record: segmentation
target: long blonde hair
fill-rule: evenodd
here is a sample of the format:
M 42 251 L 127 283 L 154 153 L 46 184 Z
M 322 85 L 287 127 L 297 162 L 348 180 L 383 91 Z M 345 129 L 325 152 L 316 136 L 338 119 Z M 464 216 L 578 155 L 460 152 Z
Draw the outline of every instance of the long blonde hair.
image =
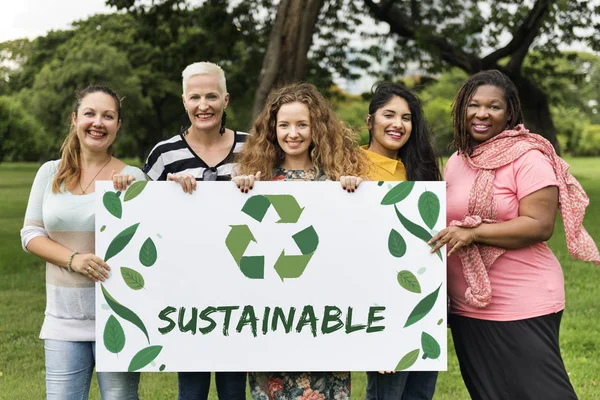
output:
M 264 107 L 253 126 L 238 163 L 241 174 L 253 174 L 260 170 L 264 180 L 271 180 L 274 167 L 280 166 L 285 158 L 285 153 L 278 144 L 276 132 L 277 114 L 282 105 L 298 102 L 306 105 L 309 111 L 311 132 L 311 144 L 309 148 L 309 154 L 318 175 L 324 174 L 329 179 L 338 180 L 341 176 L 348 175 L 358 176 L 366 173 L 368 162 L 365 155 L 358 147 L 356 134 L 341 122 L 314 85 L 307 83 L 295 83 L 283 87 L 270 94 Z
M 57 193 L 61 191 L 61 186 L 63 183 L 65 189 L 75 186 L 80 179 L 81 169 L 81 156 L 80 151 L 81 147 L 76 128 L 72 117 L 70 130 L 61 147 L 61 159 L 59 163 L 58 170 L 54 178 L 52 185 L 52 192 Z M 112 97 L 115 101 L 117 108 L 117 117 L 120 122 L 121 118 L 121 103 L 117 94 L 111 89 L 105 86 L 99 85 L 91 85 L 76 93 L 75 97 L 76 99 L 73 112 L 76 117 L 82 101 L 87 95 L 98 92 L 104 93 Z M 108 149 L 108 154 L 112 154 L 112 144 Z

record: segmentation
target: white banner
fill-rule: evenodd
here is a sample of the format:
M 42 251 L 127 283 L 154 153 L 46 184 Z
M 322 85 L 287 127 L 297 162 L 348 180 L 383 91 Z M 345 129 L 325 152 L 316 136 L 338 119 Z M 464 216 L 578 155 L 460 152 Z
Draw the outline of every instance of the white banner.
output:
M 446 370 L 446 269 L 445 250 L 432 255 L 426 241 L 445 226 L 445 182 L 363 182 L 355 193 L 346 193 L 338 182 L 258 182 L 250 193 L 242 195 L 232 182 L 199 182 L 194 194 L 185 194 L 175 182 L 137 182 L 124 192 L 115 192 L 110 182 L 97 182 L 96 251 L 112 267 L 111 278 L 96 287 L 97 370 L 102 371 L 303 371 Z

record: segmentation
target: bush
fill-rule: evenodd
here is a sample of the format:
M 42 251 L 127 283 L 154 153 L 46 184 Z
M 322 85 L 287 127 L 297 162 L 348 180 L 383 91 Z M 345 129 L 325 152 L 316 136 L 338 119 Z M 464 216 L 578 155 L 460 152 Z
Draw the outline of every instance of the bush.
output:
M 44 130 L 40 124 L 30 112 L 21 103 L 15 96 L 0 96 L 0 162 L 5 161 L 37 161 L 44 157 L 42 155 L 48 147 L 50 141 Z

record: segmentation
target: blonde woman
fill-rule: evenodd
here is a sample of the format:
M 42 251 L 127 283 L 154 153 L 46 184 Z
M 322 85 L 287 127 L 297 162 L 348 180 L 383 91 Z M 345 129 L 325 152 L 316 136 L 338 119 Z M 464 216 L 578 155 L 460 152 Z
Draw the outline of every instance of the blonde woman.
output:
M 94 253 L 94 233 L 95 181 L 110 180 L 117 171 L 120 177 L 114 177 L 115 186 L 126 186 L 123 176 L 145 181 L 145 175 L 137 168 L 129 166 L 111 155 L 111 150 L 121 124 L 120 100 L 114 91 L 104 86 L 92 85 L 78 93 L 72 116 L 72 127 L 61 149 L 61 159 L 47 162 L 40 167 L 33 183 L 21 235 L 23 248 L 46 261 L 46 281 L 47 303 L 40 337 L 45 343 L 46 391 L 48 399 L 87 399 L 95 360 L 95 282 L 103 281 L 109 277 L 110 266 Z M 136 399 L 140 373 L 98 372 L 97 376 L 102 399 Z
M 179 182 L 186 193 L 191 193 L 196 189 L 197 181 L 231 181 L 236 154 L 240 153 L 248 134 L 226 128 L 226 111 L 229 100 L 224 72 L 218 65 L 208 62 L 197 62 L 186 67 L 182 73 L 182 84 L 183 88 L 182 101 L 191 125 L 181 133 L 157 144 L 149 155 L 143 170 L 151 180 L 163 181 L 168 180 Z M 211 376 L 210 372 L 179 372 L 178 376 L 179 388 L 179 400 L 204 400 L 208 397 Z M 216 372 L 215 377 L 219 399 L 232 400 L 244 400 L 246 391 L 246 372 Z

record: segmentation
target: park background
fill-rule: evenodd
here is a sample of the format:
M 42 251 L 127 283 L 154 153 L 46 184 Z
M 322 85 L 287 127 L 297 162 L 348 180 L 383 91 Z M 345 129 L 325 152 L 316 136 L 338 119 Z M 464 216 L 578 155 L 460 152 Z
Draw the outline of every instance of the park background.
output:
M 367 139 L 365 121 L 372 82 L 385 79 L 400 82 L 419 93 L 438 153 L 447 158 L 452 134 L 451 105 L 457 90 L 469 75 L 483 69 L 498 68 L 511 77 L 520 91 L 527 128 L 548 138 L 572 166 L 572 170 L 589 195 L 591 203 L 584 223 L 597 242 L 600 237 L 600 225 L 590 223 L 600 217 L 600 182 L 596 177 L 600 160 L 600 2 L 565 0 L 507 1 L 497 5 L 490 1 L 257 0 L 253 1 L 219 0 L 106 0 L 110 13 L 96 14 L 74 21 L 69 28 L 50 31 L 35 38 L 14 39 L 0 43 L 0 280 L 0 399 L 40 399 L 44 397 L 43 343 L 38 337 L 45 305 L 44 263 L 20 249 L 19 235 L 30 187 L 37 168 L 45 160 L 58 158 L 60 145 L 68 130 L 74 92 L 92 83 L 108 84 L 123 97 L 123 125 L 116 140 L 115 155 L 139 167 L 154 144 L 177 133 L 185 120 L 181 99 L 181 70 L 192 62 L 206 60 L 220 64 L 226 72 L 230 102 L 227 125 L 233 129 L 248 130 L 268 91 L 287 82 L 305 80 L 314 83 L 332 103 L 339 116 L 358 133 L 363 144 Z M 596 361 L 600 350 L 600 269 L 569 259 L 561 224 L 559 220 L 549 244 L 564 267 L 567 302 L 561 332 L 561 346 L 568 373 L 580 399 L 600 399 L 600 364 Z M 449 338 L 449 371 L 440 374 L 435 399 L 468 399 Z M 176 398 L 177 387 L 175 374 L 143 374 L 140 390 L 141 399 Z M 353 373 L 353 399 L 364 398 L 366 379 L 364 373 Z M 100 398 L 94 381 L 90 398 Z M 62 12 L 57 0 L 55 13 Z

